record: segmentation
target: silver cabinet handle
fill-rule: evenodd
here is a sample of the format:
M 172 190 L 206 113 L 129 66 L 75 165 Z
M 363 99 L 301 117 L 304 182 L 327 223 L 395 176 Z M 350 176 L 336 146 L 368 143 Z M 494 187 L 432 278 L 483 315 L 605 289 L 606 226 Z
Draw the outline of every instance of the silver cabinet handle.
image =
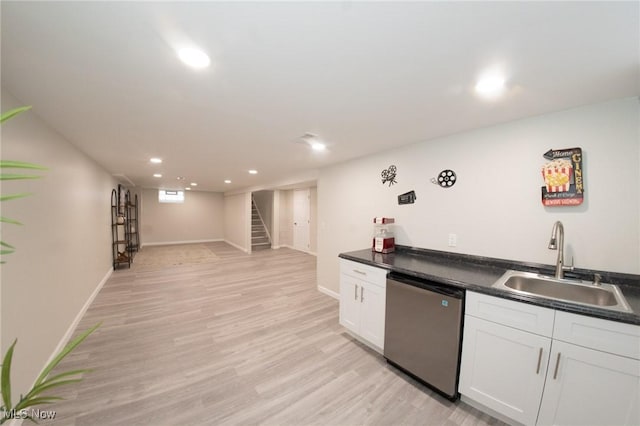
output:
M 561 354 L 562 353 L 558 352 L 556 364 L 555 368 L 554 373 L 553 379 L 555 380 L 557 377 L 557 376 L 559 365 Z
M 354 287 L 355 292 L 354 296 L 354 300 L 356 300 L 357 302 L 358 296 L 358 287 L 356 284 Z
M 361 303 L 363 302 L 364 298 L 363 299 L 364 291 L 364 287 L 361 287 L 360 299 Z
M 539 374 L 541 365 L 542 356 L 543 352 L 543 348 L 541 347 L 539 350 L 539 355 L 537 365 L 536 374 Z
M 353 272 L 363 275 L 367 276 L 365 275 L 367 275 L 366 272 L 361 271 L 357 270 L 354 269 Z

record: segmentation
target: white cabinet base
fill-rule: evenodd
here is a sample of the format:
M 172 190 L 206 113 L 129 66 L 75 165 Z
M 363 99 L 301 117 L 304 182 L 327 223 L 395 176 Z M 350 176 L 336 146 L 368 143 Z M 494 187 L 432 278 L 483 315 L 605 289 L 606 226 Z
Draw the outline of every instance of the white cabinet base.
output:
M 514 421 L 501 413 L 494 410 L 480 403 L 461 394 L 459 400 L 478 410 L 491 416 L 492 417 L 510 425 L 517 426 L 525 426 L 520 423 Z
M 467 291 L 467 299 L 459 391 L 463 395 L 462 400 L 508 423 L 547 426 L 553 425 L 640 426 L 640 327 L 631 325 L 523 304 L 498 298 Z
M 354 337 L 379 353 L 383 353 L 384 342 L 386 287 L 386 270 L 343 259 L 340 259 L 340 294 L 339 321 L 350 333 Z
M 466 315 L 464 330 L 464 348 L 462 352 L 459 390 L 461 394 L 487 407 L 491 408 L 520 423 L 534 426 L 538 415 L 539 403 L 544 385 L 551 343 L 552 339 Z
M 553 340 L 551 360 L 547 376 L 538 422 L 541 425 L 631 425 L 635 426 L 640 425 L 640 365 L 638 360 L 632 359 Z

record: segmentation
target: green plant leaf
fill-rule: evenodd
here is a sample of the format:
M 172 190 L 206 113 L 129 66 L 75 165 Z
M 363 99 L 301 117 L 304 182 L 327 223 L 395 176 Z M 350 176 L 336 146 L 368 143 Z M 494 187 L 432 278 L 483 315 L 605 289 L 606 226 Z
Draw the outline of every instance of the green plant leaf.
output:
M 13 174 L 9 174 L 3 173 L 1 174 L 0 175 L 0 180 L 21 180 L 34 179 L 38 179 L 42 177 L 38 175 Z
M 49 378 L 42 383 L 57 381 L 61 379 L 61 378 L 68 377 L 74 375 L 83 374 L 91 372 L 93 370 L 87 369 L 77 369 L 79 370 L 74 370 L 61 373 Z
M 0 250 L 0 255 L 4 255 L 14 253 L 15 250 L 10 250 L 10 249 L 8 250 Z
M 48 404 L 65 399 L 61 397 L 49 396 L 42 396 L 44 397 L 39 397 L 21 401 L 19 410 L 38 405 L 44 404 Z M 16 405 L 16 410 L 18 410 L 18 405 Z
M 43 166 L 37 164 L 19 161 L 7 160 L 0 160 L 0 168 L 17 168 L 26 169 L 43 170 L 47 170 L 47 168 Z
M 86 373 L 93 371 L 88 369 L 80 369 L 78 370 L 68 371 L 46 379 L 39 385 L 33 387 L 25 397 L 25 399 L 34 397 L 41 393 L 45 390 L 54 387 L 63 385 L 67 383 L 80 382 L 82 378 L 63 380 L 61 380 L 62 378 Z
M 2 123 L 11 118 L 19 114 L 32 108 L 31 106 L 22 106 L 24 107 L 19 107 L 2 114 L 0 117 L 0 123 Z
M 11 382 L 10 375 L 11 365 L 14 348 L 17 342 L 17 338 L 9 348 L 6 353 L 3 360 L 2 368 L 0 374 L 0 388 L 2 395 L 2 399 L 4 406 L 6 410 L 12 410 L 11 393 Z
M 32 195 L 32 193 L 21 193 L 17 194 L 14 194 L 10 195 L 0 196 L 0 201 L 6 201 L 15 199 L 22 198 Z
M 31 392 L 25 397 L 25 400 L 30 400 L 34 397 L 47 390 L 68 384 L 77 383 L 83 381 L 80 377 L 79 379 L 72 379 L 60 381 L 55 382 L 51 383 L 47 381 L 43 382 L 39 387 L 33 388 Z M 21 404 L 17 404 L 16 407 L 17 407 Z M 33 395 L 29 394 L 33 393 Z
M 22 225 L 22 223 L 18 221 L 11 219 L 3 217 L 0 217 L 0 222 L 3 223 L 8 223 L 18 225 Z
M 5 247 L 11 249 L 13 249 L 16 248 L 7 243 L 3 241 L 0 241 L 0 246 Z M 1 367 L 1 363 L 0 365 Z
M 49 363 L 38 377 L 35 382 L 34 387 L 41 385 L 48 375 L 61 361 L 65 357 L 82 342 L 102 324 L 99 323 L 84 332 L 71 342 Z

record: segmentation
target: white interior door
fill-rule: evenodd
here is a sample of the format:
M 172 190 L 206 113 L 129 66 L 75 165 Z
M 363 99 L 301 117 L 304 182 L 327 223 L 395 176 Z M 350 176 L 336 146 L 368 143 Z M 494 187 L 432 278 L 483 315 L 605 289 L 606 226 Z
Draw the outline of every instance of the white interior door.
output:
M 303 189 L 301 190 L 294 190 L 293 195 L 293 219 L 294 223 L 293 232 L 293 245 L 296 250 L 309 251 L 310 247 L 310 193 L 309 189 Z

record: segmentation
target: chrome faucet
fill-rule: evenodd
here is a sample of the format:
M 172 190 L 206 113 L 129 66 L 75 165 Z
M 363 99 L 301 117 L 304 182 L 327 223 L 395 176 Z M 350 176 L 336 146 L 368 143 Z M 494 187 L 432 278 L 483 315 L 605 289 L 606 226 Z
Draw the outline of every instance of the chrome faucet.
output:
M 565 267 L 564 264 L 564 228 L 562 222 L 556 221 L 553 226 L 551 236 L 549 243 L 548 248 L 552 250 L 558 250 L 558 253 L 556 265 L 555 278 L 560 279 L 564 279 L 564 269 L 573 270 L 573 260 L 572 265 Z

